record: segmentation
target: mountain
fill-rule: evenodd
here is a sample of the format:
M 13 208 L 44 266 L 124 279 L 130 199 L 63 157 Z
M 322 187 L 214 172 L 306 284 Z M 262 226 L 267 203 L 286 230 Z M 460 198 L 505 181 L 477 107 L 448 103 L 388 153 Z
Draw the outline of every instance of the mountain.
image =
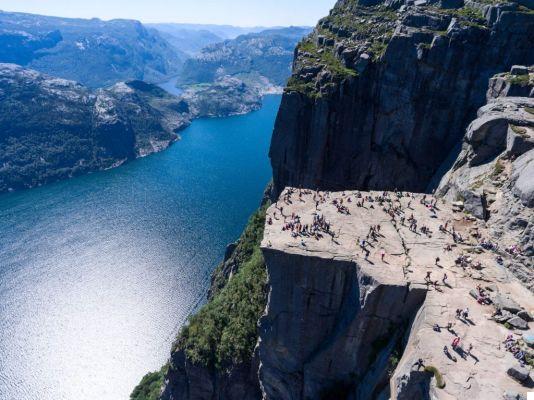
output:
M 210 45 L 204 48 L 199 55 L 186 61 L 180 73 L 178 84 L 186 85 L 215 82 L 219 77 L 230 76 L 241 79 L 247 84 L 266 90 L 284 85 L 290 74 L 290 66 L 296 44 L 309 32 L 308 28 L 291 27 L 287 28 L 274 29 L 239 36 L 234 39 Z
M 0 191 L 27 188 L 93 171 L 111 168 L 127 161 L 165 148 L 178 139 L 177 131 L 189 124 L 190 118 L 187 103 L 168 94 L 156 86 L 139 81 L 116 84 L 108 89 L 92 90 L 74 82 L 52 77 L 12 64 L 0 64 Z
M 235 78 L 225 78 L 211 85 L 199 86 L 185 90 L 181 96 L 174 96 L 155 85 L 136 80 L 118 83 L 106 89 L 91 89 L 75 82 L 53 77 L 13 64 L 0 64 L 0 192 L 29 188 L 50 182 L 118 166 L 130 160 L 163 150 L 179 138 L 177 132 L 189 125 L 193 118 L 224 116 L 247 113 L 261 107 L 261 97 L 258 91 L 248 87 Z
M 269 151 L 274 175 L 263 202 L 236 243 L 229 245 L 222 263 L 214 270 L 207 302 L 180 331 L 163 370 L 147 375 L 132 394 L 132 399 L 304 400 L 521 399 L 532 388 L 533 342 L 532 336 L 534 233 L 534 79 L 532 43 L 534 36 L 534 4 L 525 0 L 508 2 L 461 0 L 338 0 L 330 14 L 296 47 L 292 74 L 285 88 Z M 214 55 L 216 65 L 225 57 Z
M 108 86 L 121 81 L 134 79 L 157 82 L 176 74 L 182 62 L 187 56 L 173 47 L 157 32 L 147 28 L 138 21 L 128 20 L 113 20 L 109 21 L 61 18 L 19 13 L 0 12 L 0 62 L 18 64 L 54 76 L 76 81 L 93 88 Z
M 208 30 L 202 29 L 189 29 L 184 27 L 180 24 L 162 24 L 146 24 L 146 26 L 159 32 L 160 35 L 179 51 L 187 54 L 190 56 L 194 56 L 203 48 L 211 44 L 223 41 L 224 39 Z
M 157 24 L 146 24 L 163 32 L 172 33 L 174 31 L 201 32 L 209 32 L 214 35 L 223 39 L 233 39 L 238 36 L 253 33 L 257 33 L 269 29 L 276 29 L 280 27 L 244 27 L 228 25 L 204 24 L 176 23 L 161 23 Z

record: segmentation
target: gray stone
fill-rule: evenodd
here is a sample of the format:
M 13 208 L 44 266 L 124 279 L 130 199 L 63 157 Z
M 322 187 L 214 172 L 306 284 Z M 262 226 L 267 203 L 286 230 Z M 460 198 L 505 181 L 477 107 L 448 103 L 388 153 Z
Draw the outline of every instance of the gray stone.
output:
M 503 395 L 503 400 L 526 400 L 526 397 L 522 394 L 518 393 L 514 391 L 506 391 Z
M 515 316 L 510 319 L 506 322 L 515 328 L 524 330 L 528 329 L 528 323 L 524 320 L 521 318 L 517 316 Z
M 496 294 L 497 295 L 493 296 L 492 300 L 495 306 L 496 307 L 502 310 L 506 310 L 511 312 L 515 314 L 516 313 L 522 310 L 521 306 L 516 302 L 512 299 L 506 295 Z
M 522 310 L 517 313 L 517 316 L 523 319 L 528 322 L 531 322 L 533 319 L 531 315 L 528 311 L 524 310 Z
M 528 66 L 514 65 L 511 67 L 510 74 L 515 75 L 527 75 L 529 72 Z
M 504 310 L 502 310 L 500 315 L 495 315 L 493 318 L 496 322 L 503 323 L 508 321 L 509 320 L 513 317 L 513 314 L 508 311 Z
M 521 383 L 524 382 L 529 379 L 529 370 L 525 367 L 520 366 L 520 365 L 510 367 L 507 371 L 507 374 L 516 380 Z

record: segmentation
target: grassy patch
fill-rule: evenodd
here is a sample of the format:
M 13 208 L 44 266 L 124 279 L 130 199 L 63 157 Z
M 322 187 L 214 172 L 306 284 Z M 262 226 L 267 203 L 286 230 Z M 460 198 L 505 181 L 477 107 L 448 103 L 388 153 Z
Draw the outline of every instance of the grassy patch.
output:
M 184 350 L 189 360 L 195 364 L 222 369 L 229 365 L 237 364 L 250 359 L 257 339 L 257 322 L 265 307 L 266 301 L 266 284 L 267 276 L 264 262 L 259 245 L 263 236 L 266 206 L 255 213 L 251 218 L 243 236 L 240 240 L 243 251 L 238 272 L 213 297 L 198 313 L 190 317 L 189 322 L 182 330 L 176 343 L 176 349 Z
M 527 129 L 524 127 L 522 127 L 514 125 L 511 124 L 510 127 L 515 134 L 522 136 L 526 136 L 527 134 Z
M 503 172 L 505 168 L 504 164 L 501 160 L 497 160 L 494 167 L 493 171 L 491 175 L 492 178 L 497 178 Z
M 509 83 L 522 86 L 523 87 L 528 86 L 531 80 L 529 74 L 521 75 L 515 75 L 507 74 L 506 79 Z
M 525 111 L 533 115 L 534 115 L 534 108 L 529 107 L 525 107 Z
M 445 382 L 442 375 L 441 374 L 437 368 L 433 366 L 426 366 L 424 370 L 432 374 L 436 380 L 436 386 L 442 390 L 445 386 Z
M 144 376 L 141 381 L 134 389 L 130 396 L 130 400 L 158 400 L 160 393 L 160 391 L 164 381 L 164 377 L 168 368 L 168 365 L 165 365 L 160 371 L 154 372 L 149 373 Z
M 467 6 L 457 9 L 434 9 L 438 12 L 450 15 L 458 18 L 463 25 L 472 26 L 483 29 L 486 29 L 484 16 L 481 11 L 473 7 Z
M 315 43 L 311 40 L 304 40 L 299 44 L 299 48 L 301 51 L 309 53 L 312 57 L 320 59 L 320 63 L 325 65 L 328 70 L 336 77 L 357 76 L 357 72 L 351 69 L 345 67 L 340 60 L 335 57 L 328 49 L 323 49 L 323 52 L 319 52 L 317 47 Z

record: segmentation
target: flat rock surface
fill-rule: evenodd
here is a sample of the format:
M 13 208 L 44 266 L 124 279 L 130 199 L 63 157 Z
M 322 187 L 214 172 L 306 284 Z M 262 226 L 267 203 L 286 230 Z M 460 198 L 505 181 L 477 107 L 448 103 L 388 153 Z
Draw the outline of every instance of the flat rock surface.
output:
M 384 284 L 418 285 L 428 289 L 426 299 L 414 323 L 406 349 L 392 380 L 392 398 L 396 398 L 393 387 L 396 376 L 407 373 L 420 357 L 426 365 L 433 365 L 441 372 L 446 384 L 445 388 L 437 389 L 433 378 L 433 394 L 440 399 L 500 399 L 505 391 L 526 392 L 526 388 L 505 373 L 510 367 L 518 364 L 511 353 L 506 350 L 503 342 L 510 333 L 519 340 L 524 331 L 507 329 L 490 318 L 494 310 L 493 306 L 480 304 L 468 293 L 479 285 L 483 288 L 491 287 L 493 292 L 510 298 L 531 314 L 534 309 L 534 299 L 531 293 L 517 281 L 514 276 L 497 262 L 497 257 L 502 257 L 505 263 L 513 258 L 506 253 L 483 249 L 479 244 L 480 240 L 489 237 L 481 223 L 460 212 L 454 212 L 451 204 L 428 195 L 405 193 L 400 197 L 394 193 L 346 191 L 342 192 L 318 192 L 287 188 L 267 212 L 267 221 L 262 247 L 289 253 L 353 261 L 370 276 Z M 298 223 L 312 227 L 315 215 L 320 215 L 329 226 L 329 233 L 319 230 L 321 237 L 317 238 L 308 233 L 297 234 Z M 456 319 L 455 310 L 469 308 L 469 318 Z M 371 226 L 381 225 L 376 241 L 368 236 Z M 450 347 L 455 335 L 461 339 L 458 353 Z M 417 231 L 411 230 L 408 220 L 412 215 L 417 221 Z M 369 240 L 367 258 L 360 245 L 361 240 Z M 463 267 L 454 262 L 461 255 L 468 259 Z M 463 241 L 454 243 L 452 229 Z M 392 205 L 395 209 L 394 218 L 386 212 Z M 451 358 L 444 355 L 444 346 L 448 347 Z M 435 323 L 441 327 L 440 332 L 433 330 Z M 423 226 L 429 229 L 427 234 L 420 231 Z M 426 282 L 429 271 L 432 284 Z M 357 204 L 367 197 L 362 207 Z M 448 331 L 447 324 L 452 322 L 452 328 Z M 474 347 L 468 355 L 470 343 Z M 338 208 L 341 204 L 344 208 L 341 213 Z M 448 278 L 443 282 L 444 273 Z M 375 200 L 370 203 L 369 196 Z

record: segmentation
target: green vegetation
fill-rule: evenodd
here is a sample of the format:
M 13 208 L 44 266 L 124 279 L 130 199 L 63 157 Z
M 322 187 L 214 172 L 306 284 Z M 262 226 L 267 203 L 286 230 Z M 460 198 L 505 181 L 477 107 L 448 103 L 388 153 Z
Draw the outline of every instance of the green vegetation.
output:
M 531 83 L 531 78 L 529 74 L 521 75 L 515 75 L 507 74 L 506 76 L 506 80 L 510 83 L 515 85 L 519 85 L 523 87 L 529 85 L 530 81 Z
M 314 82 L 305 82 L 301 80 L 296 76 L 292 76 L 288 81 L 286 86 L 286 90 L 291 91 L 302 93 L 310 97 L 319 97 L 319 93 L 317 91 Z
M 228 281 L 225 286 L 216 292 L 208 303 L 196 314 L 190 317 L 189 322 L 182 330 L 176 343 L 176 349 L 184 350 L 189 360 L 195 364 L 222 369 L 229 365 L 240 363 L 250 358 L 257 340 L 257 322 L 265 307 L 266 301 L 266 284 L 267 276 L 264 261 L 259 247 L 263 234 L 265 219 L 266 205 L 252 216 L 238 244 L 236 260 L 239 264 L 239 269 Z
M 442 375 L 441 374 L 437 368 L 433 366 L 426 366 L 424 370 L 432 374 L 436 380 L 436 386 L 442 390 L 445 386 L 445 382 Z
M 501 161 L 503 160 L 497 160 L 494 167 L 493 171 L 491 175 L 492 178 L 496 178 L 504 171 L 505 167 L 503 162 Z
M 385 52 L 387 48 L 387 43 L 385 43 L 381 41 L 376 40 L 371 43 L 370 50 L 373 54 L 373 59 L 374 61 L 378 61 L 382 56 Z
M 503 324 L 505 328 L 511 330 L 512 326 L 507 322 L 506 322 Z
M 140 383 L 136 386 L 130 396 L 130 400 L 158 400 L 160 392 L 162 386 L 164 381 L 164 377 L 166 373 L 168 368 L 168 363 L 159 371 L 146 374 L 142 379 Z
M 484 16 L 481 11 L 473 7 L 467 6 L 457 9 L 446 9 L 436 8 L 435 11 L 453 16 L 459 18 L 460 22 L 465 25 L 472 26 L 482 29 L 486 29 Z
M 330 72 L 336 77 L 354 76 L 358 75 L 356 71 L 345 67 L 340 60 L 335 57 L 328 49 L 323 49 L 324 51 L 320 52 L 316 45 L 313 41 L 308 39 L 303 41 L 299 43 L 298 48 L 303 52 L 309 53 L 311 57 L 320 59 L 320 62 L 325 65 Z
M 534 108 L 529 107 L 525 107 L 525 111 L 533 115 L 534 115 Z
M 527 129 L 524 127 L 522 127 L 514 125 L 510 125 L 510 127 L 514 133 L 515 133 L 521 136 L 526 136 L 527 134 Z

